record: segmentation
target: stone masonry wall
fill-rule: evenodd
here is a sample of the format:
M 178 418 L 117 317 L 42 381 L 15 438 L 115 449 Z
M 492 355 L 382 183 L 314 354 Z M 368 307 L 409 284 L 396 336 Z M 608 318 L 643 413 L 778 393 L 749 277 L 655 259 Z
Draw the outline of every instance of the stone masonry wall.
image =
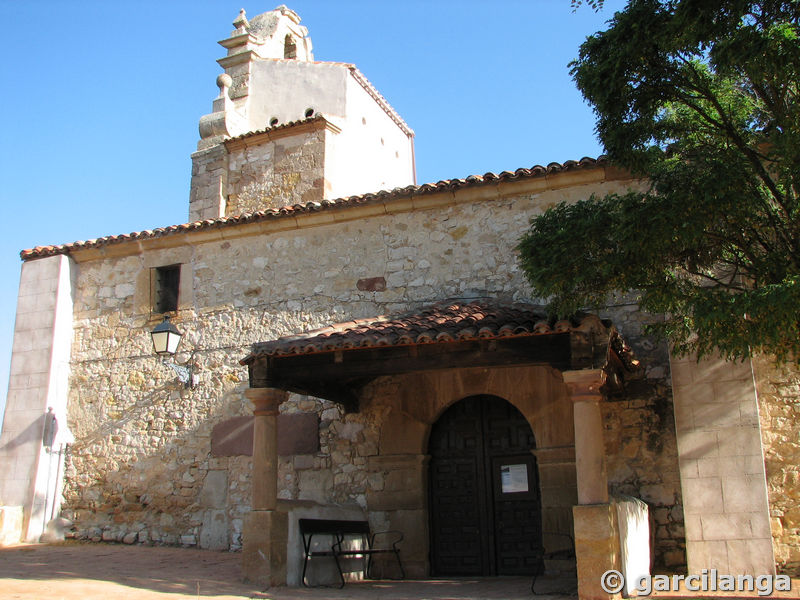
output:
M 324 179 L 325 129 L 319 130 L 274 140 L 265 140 L 257 145 L 247 145 L 237 146 L 230 150 L 228 179 L 226 191 L 228 196 L 225 217 L 254 211 L 322 200 L 324 192 Z
M 680 481 L 677 465 L 677 453 L 669 388 L 660 380 L 638 390 L 636 397 L 605 404 L 603 411 L 610 493 L 637 497 L 648 503 L 654 524 L 653 539 L 656 570 L 683 571 L 686 565 L 684 528 Z
M 188 220 L 191 222 L 224 216 L 225 210 L 228 170 L 227 151 L 223 143 L 210 148 L 199 151 L 192 154 L 191 185 Z
M 764 453 L 772 530 L 773 548 L 778 572 L 800 577 L 800 370 L 796 365 L 787 364 L 777 365 L 769 356 L 760 356 L 753 359 L 759 405 L 759 413 Z
M 367 458 L 377 454 L 379 431 L 378 413 L 373 410 L 365 410 L 358 413 L 344 414 L 339 406 L 328 401 L 292 394 L 289 400 L 281 406 L 281 413 L 316 412 L 320 418 L 320 452 L 316 455 L 298 455 L 281 458 L 279 465 L 279 500 L 311 500 L 319 504 L 352 505 L 366 509 L 367 474 L 366 470 Z
M 468 202 L 432 210 L 381 216 L 267 235 L 207 241 L 135 255 L 78 261 L 68 422 L 76 438 L 67 468 L 65 491 L 66 516 L 76 521 L 76 535 L 82 538 L 194 545 L 217 548 L 240 547 L 242 519 L 249 506 L 250 457 L 211 457 L 211 427 L 234 416 L 252 414 L 243 393 L 247 386 L 247 370 L 238 364 L 252 343 L 337 322 L 404 311 L 449 298 L 499 297 L 519 301 L 530 300 L 530 291 L 517 264 L 515 247 L 531 216 L 560 201 L 587 197 L 593 192 L 625 190 L 622 181 L 480 202 Z M 658 551 L 666 564 L 677 564 L 682 541 L 674 436 L 665 385 L 665 350 L 638 336 L 643 317 L 627 304 L 608 312 L 649 370 L 650 387 L 638 395 L 609 406 L 606 417 L 611 479 L 616 490 L 643 497 L 656 507 Z M 320 453 L 281 458 L 279 498 L 290 503 L 327 503 L 363 508 L 370 475 L 365 465 L 375 447 L 380 407 L 346 415 L 329 402 L 293 395 L 281 410 L 317 413 L 320 417 Z M 176 361 L 192 363 L 199 382 L 193 389 L 184 389 L 171 370 L 153 355 L 149 332 L 160 319 L 149 312 L 149 268 L 182 263 L 180 308 L 173 322 L 186 334 Z M 371 289 L 358 281 L 382 276 L 387 284 Z
M 296 133 L 284 129 L 276 139 L 256 135 L 246 140 L 220 144 L 193 154 L 189 221 L 202 220 L 322 200 L 326 188 L 323 175 L 326 131 L 321 121 L 311 129 L 307 126 Z

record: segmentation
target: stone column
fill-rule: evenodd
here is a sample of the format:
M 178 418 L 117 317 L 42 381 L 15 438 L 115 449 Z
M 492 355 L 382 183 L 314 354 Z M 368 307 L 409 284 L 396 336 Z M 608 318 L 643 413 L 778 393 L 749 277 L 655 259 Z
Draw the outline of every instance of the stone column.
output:
M 620 597 L 604 591 L 600 585 L 603 573 L 609 570 L 621 570 L 620 547 L 616 512 L 609 501 L 602 419 L 600 404 L 603 399 L 600 389 L 604 381 L 604 372 L 598 368 L 563 372 L 563 377 L 574 405 L 575 444 L 578 505 L 573 507 L 573 514 L 578 582 L 578 592 L 580 600 L 606 600 Z
M 603 399 L 600 388 L 604 382 L 604 372 L 599 369 L 587 369 L 589 370 L 568 371 L 563 374 L 574 408 L 575 448 L 578 495 L 578 501 L 580 505 L 608 503 L 608 486 L 601 411 L 600 404 Z
M 243 571 L 245 580 L 265 586 L 286 585 L 286 562 L 288 535 L 288 514 L 277 511 L 277 425 L 278 405 L 287 398 L 287 392 L 271 388 L 249 388 L 244 394 L 254 405 L 254 432 L 252 494 L 252 511 L 246 516 L 243 532 Z

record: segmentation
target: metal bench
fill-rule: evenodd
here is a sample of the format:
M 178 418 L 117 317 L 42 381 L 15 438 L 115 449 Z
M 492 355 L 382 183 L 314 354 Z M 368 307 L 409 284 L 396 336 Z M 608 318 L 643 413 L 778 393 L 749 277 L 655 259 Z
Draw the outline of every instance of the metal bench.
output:
M 398 545 L 403 539 L 403 535 L 400 531 L 371 532 L 368 521 L 308 519 L 299 519 L 298 522 L 304 550 L 304 562 L 302 576 L 303 586 L 310 587 L 305 576 L 310 560 L 317 557 L 332 557 L 336 565 L 340 581 L 339 589 L 345 586 L 345 582 L 339 558 L 363 558 L 365 562 L 364 574 L 367 578 L 371 578 L 372 556 L 378 554 L 394 554 L 402 579 L 406 576 L 401 562 Z M 320 544 L 319 539 L 320 535 L 329 538 Z M 381 543 L 376 547 L 376 537 Z M 316 549 L 314 545 L 315 535 L 317 539 Z

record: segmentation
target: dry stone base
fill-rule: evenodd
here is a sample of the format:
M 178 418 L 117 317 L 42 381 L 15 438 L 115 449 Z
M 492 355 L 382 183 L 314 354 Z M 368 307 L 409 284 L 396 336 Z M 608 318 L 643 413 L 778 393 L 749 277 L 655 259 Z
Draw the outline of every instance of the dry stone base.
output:
M 245 145 L 232 150 L 228 156 L 227 203 L 225 216 L 235 215 L 322 200 L 324 192 L 325 131 L 321 130 L 315 131 L 273 141 L 269 140 L 255 146 Z

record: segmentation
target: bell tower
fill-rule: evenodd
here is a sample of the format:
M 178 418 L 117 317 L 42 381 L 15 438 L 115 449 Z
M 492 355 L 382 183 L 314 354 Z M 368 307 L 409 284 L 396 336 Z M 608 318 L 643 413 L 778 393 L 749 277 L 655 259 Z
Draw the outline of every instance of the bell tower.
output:
M 200 118 L 198 151 L 194 154 L 189 216 L 191 221 L 228 216 L 296 204 L 337 198 L 415 184 L 413 132 L 354 64 L 315 61 L 307 28 L 300 25 L 301 18 L 284 5 L 249 19 L 243 9 L 233 22 L 234 31 L 219 43 L 228 53 L 217 61 L 225 71 L 216 78 L 220 92 L 212 105 L 212 112 Z

